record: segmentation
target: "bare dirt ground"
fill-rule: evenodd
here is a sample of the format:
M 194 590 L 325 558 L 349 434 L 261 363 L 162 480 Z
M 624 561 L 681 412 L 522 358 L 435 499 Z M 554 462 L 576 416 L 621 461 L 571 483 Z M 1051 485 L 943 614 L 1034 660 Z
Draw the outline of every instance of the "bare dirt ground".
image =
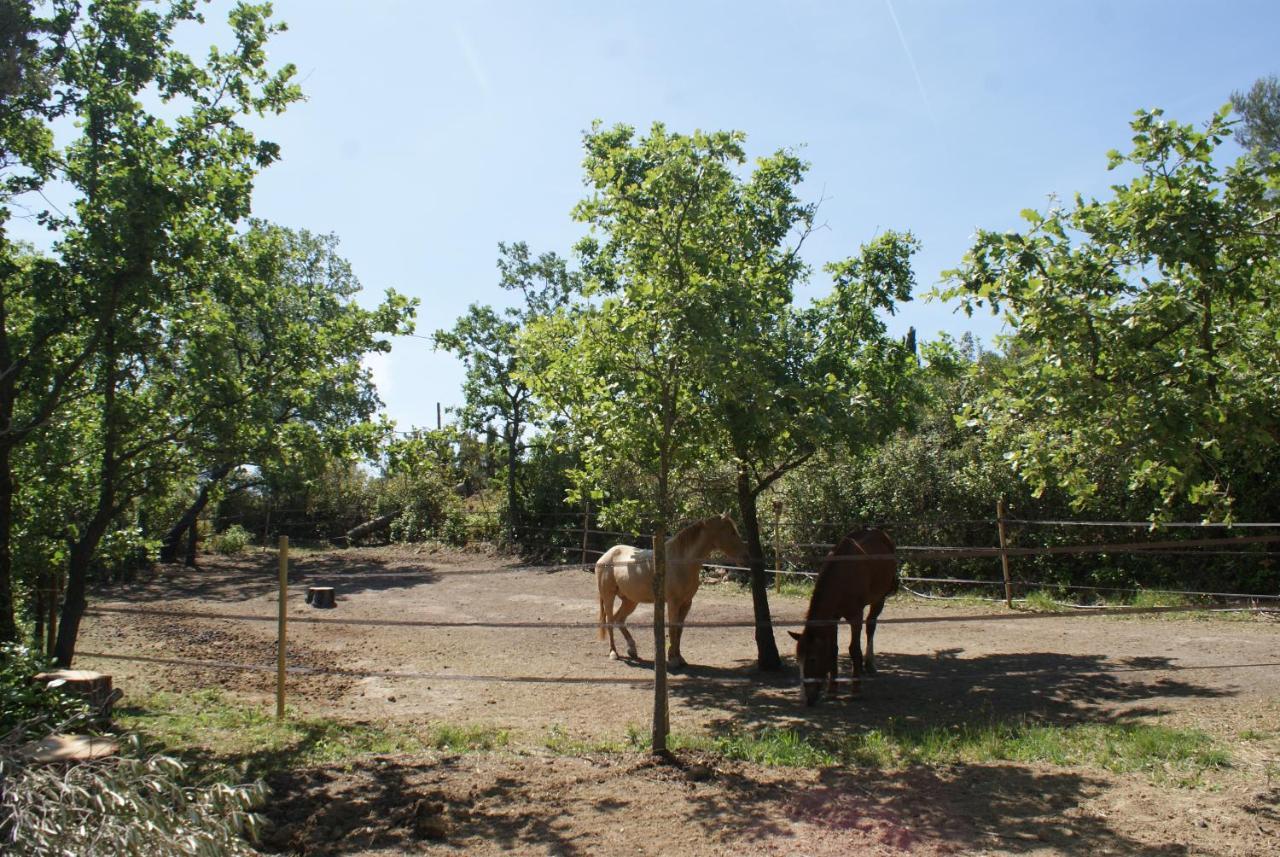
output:
M 630 726 L 647 735 L 652 703 L 650 610 L 642 606 L 631 619 L 644 662 L 614 662 L 591 628 L 468 628 L 292 623 L 289 666 L 351 671 L 351 675 L 291 674 L 290 703 L 302 711 L 353 719 L 488 725 L 515 732 L 514 749 L 491 753 L 375 758 L 344 769 L 316 769 L 278 774 L 271 844 L 309 853 L 819 855 L 838 854 L 1280 854 L 1280 780 L 1273 757 L 1280 704 L 1280 624 L 1268 619 L 1102 617 L 1077 614 L 1025 617 L 998 610 L 896 599 L 885 611 L 877 641 L 880 675 L 867 681 L 857 698 L 799 706 L 793 664 L 785 675 L 758 675 L 752 628 L 689 628 L 682 649 L 692 665 L 671 681 L 671 720 L 675 732 L 702 733 L 767 726 L 854 733 L 888 724 L 942 726 L 1026 720 L 1053 724 L 1147 722 L 1203 729 L 1232 750 L 1233 766 L 1206 786 L 1181 789 L 1146 777 L 1038 764 L 968 764 L 888 770 L 832 768 L 797 772 L 689 755 L 676 766 L 654 766 L 640 754 L 558 756 L 539 748 L 553 729 L 572 737 L 621 740 Z M 232 559 L 206 557 L 200 570 L 167 567 L 138 583 L 99 592 L 92 606 L 200 611 L 215 617 L 183 618 L 104 612 L 86 618 L 77 664 L 109 671 L 127 692 L 217 686 L 265 703 L 274 688 L 275 556 L 269 552 Z M 291 619 L 422 620 L 458 622 L 593 622 L 597 612 L 593 576 L 574 569 L 546 572 L 493 556 L 387 549 L 298 554 L 292 564 L 288 610 Z M 750 598 L 730 584 L 700 589 L 689 621 L 750 621 Z M 259 672 L 103 659 L 90 653 L 259 665 Z M 338 609 L 318 611 L 303 603 L 306 585 L 335 585 Z M 774 599 L 775 618 L 799 620 L 806 606 L 799 598 Z M 779 627 L 778 645 L 787 654 L 793 646 Z M 419 677 L 368 676 L 363 673 L 416 673 Z

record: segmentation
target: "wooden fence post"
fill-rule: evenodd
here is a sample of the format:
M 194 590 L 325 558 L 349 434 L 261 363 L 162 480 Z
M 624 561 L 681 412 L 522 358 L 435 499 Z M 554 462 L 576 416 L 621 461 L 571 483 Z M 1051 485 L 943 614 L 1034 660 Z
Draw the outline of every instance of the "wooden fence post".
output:
M 278 634 L 277 647 L 278 651 L 277 666 L 276 715 L 278 719 L 283 719 L 285 715 L 286 642 L 287 616 L 288 536 L 282 534 L 279 538 L 279 585 Z
M 782 584 L 781 558 L 780 520 L 783 503 L 780 499 L 773 500 L 774 522 L 774 555 L 775 577 L 775 591 L 780 593 Z
M 1007 537 L 1005 519 L 1005 508 L 1004 499 L 1000 498 L 997 502 L 997 521 L 1002 569 L 1004 584 L 1006 606 L 1012 608 L 1012 593 L 1009 560 L 1007 552 Z
M 583 515 L 583 527 L 581 547 L 581 564 L 586 567 L 587 563 L 588 538 L 590 514 L 590 501 L 589 498 L 586 502 Z

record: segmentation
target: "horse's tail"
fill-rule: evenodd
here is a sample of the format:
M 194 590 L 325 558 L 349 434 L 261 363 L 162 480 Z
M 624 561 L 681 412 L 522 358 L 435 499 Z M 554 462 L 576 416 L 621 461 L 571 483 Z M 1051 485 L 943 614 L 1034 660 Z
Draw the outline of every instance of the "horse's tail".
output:
M 607 617 L 606 613 L 605 582 L 605 569 L 602 564 L 604 557 L 596 564 L 595 572 L 598 592 L 598 603 L 599 613 L 597 635 L 598 640 L 603 640 L 607 638 L 606 629 L 606 625 Z

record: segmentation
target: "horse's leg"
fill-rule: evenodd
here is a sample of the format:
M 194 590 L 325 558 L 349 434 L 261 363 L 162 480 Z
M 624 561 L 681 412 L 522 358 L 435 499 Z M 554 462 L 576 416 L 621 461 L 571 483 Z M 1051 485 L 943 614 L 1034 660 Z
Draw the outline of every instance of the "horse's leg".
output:
M 862 631 L 863 605 L 859 604 L 848 618 L 851 626 L 852 635 L 849 652 L 852 662 L 854 685 L 856 689 L 863 670 L 863 664 L 860 635 Z
M 616 584 L 610 579 L 602 579 L 599 584 L 599 590 L 601 621 L 607 626 L 609 645 L 608 657 L 613 660 L 618 659 L 614 631 L 614 625 L 618 615 L 613 608 L 614 599 L 617 594 Z
M 877 619 L 886 602 L 882 599 L 872 605 L 868 613 L 866 623 L 866 635 L 867 641 L 864 664 L 867 674 L 875 674 L 876 670 L 874 662 L 874 637 L 877 625 Z
M 688 664 L 680 653 L 680 647 L 683 631 L 683 624 L 691 608 L 692 599 L 681 605 L 670 605 L 669 612 L 672 618 L 672 622 L 669 632 L 670 644 L 668 654 L 668 666 L 672 669 L 680 669 Z
M 829 642 L 830 667 L 827 678 L 828 678 L 827 693 L 833 698 L 838 695 L 839 662 L 838 657 L 838 625 L 832 624 Z
M 619 593 L 621 604 L 614 612 L 614 621 L 626 640 L 628 651 L 628 659 L 635 660 L 639 659 L 636 643 L 625 623 L 626 618 L 632 613 L 637 606 L 637 602 L 631 600 Z

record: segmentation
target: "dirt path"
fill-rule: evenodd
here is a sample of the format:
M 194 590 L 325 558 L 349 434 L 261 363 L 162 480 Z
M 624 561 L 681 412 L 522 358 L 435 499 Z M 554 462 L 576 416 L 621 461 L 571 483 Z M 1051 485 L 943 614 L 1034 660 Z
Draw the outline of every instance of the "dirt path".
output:
M 1218 792 L 1158 790 L 1138 778 L 1026 765 L 965 765 L 953 770 L 780 772 L 711 762 L 694 772 L 645 767 L 636 759 L 570 759 L 495 755 L 453 759 L 382 760 L 345 774 L 314 772 L 288 775 L 290 792 L 317 796 L 310 815 L 285 823 L 319 854 L 333 838 L 318 810 L 349 790 L 363 809 L 347 811 L 353 851 L 363 811 L 382 820 L 364 844 L 384 849 L 429 845 L 436 815 L 452 853 L 557 853 L 817 854 L 854 853 L 1055 853 L 1230 854 L 1280 853 L 1277 791 L 1246 775 Z M 1201 728 L 1231 743 L 1247 729 L 1274 732 L 1280 707 L 1280 624 L 1263 620 L 1098 617 L 1079 614 L 973 620 L 991 611 L 900 600 L 887 607 L 877 640 L 881 675 L 866 682 L 860 698 L 800 708 L 793 675 L 758 676 L 751 628 L 690 628 L 682 648 L 693 665 L 672 681 L 672 722 L 676 732 L 796 725 L 848 733 L 891 724 L 942 726 L 1027 719 L 1052 723 L 1150 721 Z M 307 711 L 347 717 L 493 725 L 512 730 L 533 747 L 555 727 L 572 736 L 621 739 L 630 725 L 647 734 L 652 698 L 650 663 L 610 662 L 591 628 L 488 629 L 294 623 L 290 631 L 290 665 L 322 669 L 431 674 L 430 678 L 299 675 L 290 677 L 291 702 Z M 468 622 L 592 622 L 596 615 L 593 577 L 579 570 L 537 571 L 492 557 L 385 550 L 301 555 L 293 565 L 290 617 Z M 184 619 L 104 613 L 86 619 L 81 651 L 257 664 L 264 672 L 236 672 L 81 658 L 80 664 L 108 669 L 125 689 L 225 686 L 245 696 L 266 698 L 273 686 L 275 623 L 214 618 Z M 273 557 L 256 554 L 237 560 L 208 559 L 200 572 L 172 568 L 143 583 L 99 595 L 94 605 L 275 617 Z M 690 621 L 750 620 L 750 597 L 724 583 L 704 586 L 695 601 Z M 339 608 L 318 612 L 302 601 L 306 585 L 335 585 Z M 374 809 L 388 771 L 405 781 L 397 794 L 423 800 Z M 653 654 L 647 607 L 631 619 L 644 658 Z M 798 620 L 805 606 L 797 598 L 774 600 L 775 615 Z M 502 801 L 474 796 L 497 783 L 508 793 Z M 779 647 L 793 648 L 780 627 Z

